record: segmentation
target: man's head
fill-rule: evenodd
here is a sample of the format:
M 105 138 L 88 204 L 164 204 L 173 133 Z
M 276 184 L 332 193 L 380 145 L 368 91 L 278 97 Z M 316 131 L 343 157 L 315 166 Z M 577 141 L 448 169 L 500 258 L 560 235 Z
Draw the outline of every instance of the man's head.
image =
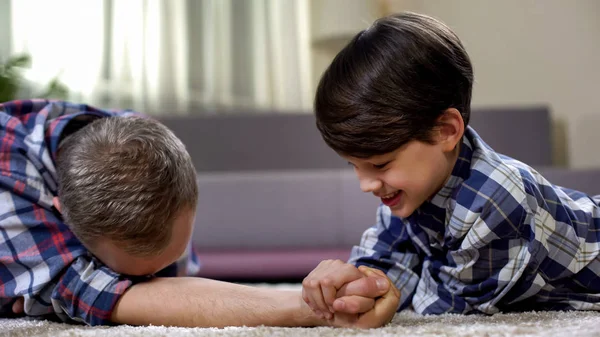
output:
M 442 22 L 427 16 L 411 13 L 402 13 L 377 20 L 371 27 L 357 34 L 335 58 L 322 77 L 316 93 L 315 106 L 318 128 L 327 144 L 356 167 L 363 190 L 382 196 L 390 196 L 397 199 L 392 209 L 397 215 L 408 216 L 423 202 L 437 192 L 449 175 L 457 153 L 456 148 L 469 121 L 473 74 L 470 60 L 458 37 Z M 385 172 L 378 167 L 381 162 L 390 160 L 392 165 L 386 165 Z
M 183 254 L 191 235 L 198 194 L 196 171 L 183 144 L 167 127 L 152 119 L 140 118 L 111 117 L 98 119 L 68 137 L 61 144 L 57 160 L 57 171 L 59 183 L 59 207 L 66 223 L 85 246 L 102 261 L 117 272 L 132 275 L 152 274 L 172 263 Z

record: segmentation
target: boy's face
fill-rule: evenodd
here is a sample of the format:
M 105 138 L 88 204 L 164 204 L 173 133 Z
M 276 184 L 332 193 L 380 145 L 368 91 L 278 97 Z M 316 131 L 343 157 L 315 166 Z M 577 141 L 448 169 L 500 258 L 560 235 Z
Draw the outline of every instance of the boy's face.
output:
M 115 272 L 122 274 L 138 276 L 149 275 L 153 274 L 165 268 L 179 259 L 184 254 L 191 236 L 195 214 L 195 210 L 191 209 L 186 209 L 175 218 L 172 235 L 170 243 L 163 252 L 156 256 L 146 257 L 136 257 L 126 252 L 118 245 L 107 240 L 101 241 L 91 250 L 94 255 Z
M 372 193 L 391 209 L 393 215 L 400 217 L 408 217 L 422 204 L 436 194 L 443 186 L 449 177 L 455 164 L 464 131 L 463 119 L 456 109 L 450 109 L 440 118 L 441 126 L 434 136 L 434 145 L 418 141 L 412 141 L 392 152 L 364 159 L 346 156 L 341 156 L 353 166 L 363 192 Z

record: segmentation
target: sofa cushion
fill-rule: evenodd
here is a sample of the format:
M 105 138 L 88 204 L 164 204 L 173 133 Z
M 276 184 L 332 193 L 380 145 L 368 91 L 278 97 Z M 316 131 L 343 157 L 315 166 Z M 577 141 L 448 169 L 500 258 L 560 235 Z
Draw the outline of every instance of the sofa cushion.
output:
M 196 115 L 180 116 L 160 116 L 160 120 L 176 134 L 186 145 L 198 171 L 203 172 L 224 172 L 247 171 L 320 169 L 341 169 L 346 167 L 346 162 L 338 157 L 336 153 L 326 146 L 315 125 L 315 115 L 308 113 L 288 113 L 280 112 L 258 113 L 254 111 L 225 113 L 218 115 L 202 115 L 199 111 Z M 473 108 L 470 125 L 474 127 L 487 143 L 497 151 L 526 162 L 531 165 L 547 166 L 552 164 L 552 150 L 550 134 L 550 113 L 547 107 L 541 106 L 522 107 Z

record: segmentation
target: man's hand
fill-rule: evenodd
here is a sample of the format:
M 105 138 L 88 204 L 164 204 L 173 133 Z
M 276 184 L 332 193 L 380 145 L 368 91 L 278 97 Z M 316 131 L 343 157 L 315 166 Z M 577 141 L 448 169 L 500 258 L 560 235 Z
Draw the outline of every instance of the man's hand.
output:
M 357 269 L 368 278 L 378 278 L 383 277 L 387 279 L 390 285 L 388 291 L 376 300 L 373 308 L 365 312 L 360 311 L 364 308 L 355 308 L 357 313 L 353 314 L 342 312 L 336 312 L 332 320 L 329 321 L 330 325 L 341 327 L 368 328 L 374 328 L 382 326 L 390 322 L 394 316 L 396 312 L 400 298 L 400 292 L 387 277 L 383 272 L 377 269 L 361 266 Z M 334 302 L 334 307 L 345 308 L 349 305 L 354 305 L 353 300 L 355 296 L 347 294 L 354 292 L 352 284 L 348 284 L 345 288 L 340 289 L 338 293 L 341 297 Z
M 390 284 L 385 275 L 370 273 L 369 278 L 353 265 L 344 262 L 340 260 L 327 260 L 320 263 L 303 281 L 302 298 L 317 315 L 322 318 L 331 319 L 336 311 L 353 314 L 365 312 L 373 308 L 376 298 L 384 294 L 389 290 Z M 343 289 L 342 293 L 343 299 L 335 300 L 341 295 L 337 292 Z

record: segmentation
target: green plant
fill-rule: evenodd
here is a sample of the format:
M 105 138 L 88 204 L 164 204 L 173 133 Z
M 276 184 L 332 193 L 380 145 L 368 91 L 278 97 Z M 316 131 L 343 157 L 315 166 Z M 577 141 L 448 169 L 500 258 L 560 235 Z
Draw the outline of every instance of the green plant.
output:
M 17 99 L 20 91 L 23 89 L 24 79 L 22 74 L 23 68 L 29 67 L 31 63 L 31 57 L 26 54 L 21 54 L 10 57 L 4 62 L 0 62 L 0 102 L 4 102 Z M 49 98 L 67 100 L 69 92 L 67 87 L 56 78 L 54 78 L 45 88 L 43 92 L 30 98 Z

